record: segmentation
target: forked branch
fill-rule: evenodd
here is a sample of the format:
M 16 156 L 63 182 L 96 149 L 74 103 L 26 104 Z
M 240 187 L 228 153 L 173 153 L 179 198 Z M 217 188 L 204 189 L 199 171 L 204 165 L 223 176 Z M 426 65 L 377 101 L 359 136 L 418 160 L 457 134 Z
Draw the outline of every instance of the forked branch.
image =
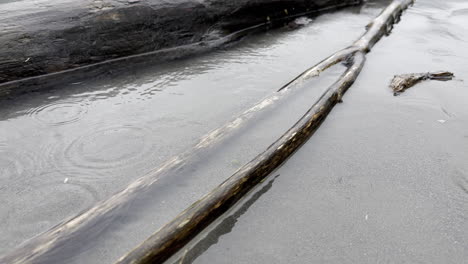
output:
M 241 168 L 223 183 L 188 208 L 154 234 L 146 241 L 118 261 L 118 264 L 138 264 L 163 263 L 182 248 L 209 225 L 229 209 L 277 168 L 313 134 L 336 104 L 341 101 L 341 97 L 354 82 L 358 76 L 365 62 L 365 54 L 386 34 L 392 29 L 393 24 L 397 22 L 402 12 L 414 1 L 410 0 L 395 0 L 373 21 L 369 25 L 365 34 L 351 46 L 334 54 L 308 70 L 280 89 L 280 92 L 286 90 L 293 85 L 306 79 L 318 75 L 325 70 L 335 64 L 346 61 L 348 66 L 347 71 L 330 87 L 324 93 L 317 102 L 313 104 L 301 119 L 266 150 Z

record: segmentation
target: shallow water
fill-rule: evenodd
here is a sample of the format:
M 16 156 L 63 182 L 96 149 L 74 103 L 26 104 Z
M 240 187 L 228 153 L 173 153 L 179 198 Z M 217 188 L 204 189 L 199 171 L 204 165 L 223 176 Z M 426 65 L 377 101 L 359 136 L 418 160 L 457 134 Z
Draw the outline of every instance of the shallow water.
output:
M 237 213 L 227 217 L 228 226 L 221 224 L 184 260 L 201 263 L 368 262 L 462 262 L 467 252 L 468 173 L 466 148 L 468 144 L 466 100 L 468 96 L 464 79 L 468 25 L 464 13 L 468 8 L 464 1 L 419 1 L 404 17 L 391 36 L 382 40 L 374 49 L 358 81 L 316 134 L 276 175 L 281 175 L 273 182 L 269 182 Z M 246 39 L 239 45 L 191 59 L 130 71 L 126 75 L 71 84 L 56 90 L 25 95 L 12 101 L 2 101 L 0 112 L 0 198 L 3 202 L 0 206 L 0 254 L 8 252 L 23 242 L 115 193 L 174 155 L 192 146 L 200 136 L 221 125 L 331 53 L 348 45 L 362 33 L 364 26 L 390 1 L 375 1 L 358 8 L 352 8 L 318 17 L 303 28 L 293 31 L 279 29 Z M 247 126 L 207 154 L 197 163 L 188 165 L 106 223 L 99 234 L 78 240 L 82 245 L 60 255 L 60 261 L 70 263 L 111 263 L 218 184 L 271 143 L 298 119 L 342 69 L 338 67 L 309 84 L 314 89 L 301 89 L 285 101 L 251 121 Z M 414 87 L 399 97 L 393 97 L 387 86 L 393 74 L 445 69 L 456 73 L 458 80 L 446 83 L 430 82 Z

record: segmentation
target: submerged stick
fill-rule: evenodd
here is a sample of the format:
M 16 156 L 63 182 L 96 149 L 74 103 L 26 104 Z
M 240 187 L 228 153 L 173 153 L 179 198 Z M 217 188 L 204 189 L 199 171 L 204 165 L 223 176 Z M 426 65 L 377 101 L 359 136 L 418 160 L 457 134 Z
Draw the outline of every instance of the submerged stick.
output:
M 397 22 L 400 15 L 413 1 L 409 0 L 395 0 L 369 25 L 366 33 L 350 47 L 334 54 L 314 67 L 306 71 L 287 85 L 299 82 L 311 76 L 315 76 L 338 62 L 346 61 L 348 66 L 347 70 L 320 98 L 299 121 L 266 150 L 240 169 L 223 183 L 188 208 L 154 234 L 147 240 L 117 262 L 119 264 L 138 264 L 161 263 L 167 260 L 188 243 L 214 221 L 228 210 L 259 183 L 267 177 L 270 173 L 276 169 L 313 134 L 336 104 L 341 101 L 342 96 L 357 78 L 365 62 L 365 53 L 370 51 L 373 46 L 383 35 L 387 34 L 393 24 Z
M 438 71 L 440 72 L 426 73 L 413 73 L 409 74 L 395 75 L 391 82 L 390 87 L 393 91 L 395 96 L 396 96 L 404 92 L 418 83 L 425 80 L 429 80 L 448 81 L 453 79 L 454 75 L 453 73 L 445 71 Z

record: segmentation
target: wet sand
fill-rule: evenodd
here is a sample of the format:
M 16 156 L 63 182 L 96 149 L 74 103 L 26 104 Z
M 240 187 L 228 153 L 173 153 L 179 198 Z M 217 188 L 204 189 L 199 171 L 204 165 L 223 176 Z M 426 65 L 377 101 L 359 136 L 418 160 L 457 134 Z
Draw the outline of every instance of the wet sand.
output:
M 468 26 L 463 16 L 468 8 L 462 1 L 420 1 L 406 13 L 390 37 L 384 39 L 374 48 L 360 77 L 312 139 L 274 175 L 281 175 L 272 182 L 268 181 L 238 213 L 235 209 L 203 242 L 187 255 L 186 262 L 214 263 L 406 262 L 461 263 L 467 256 L 468 167 L 467 162 L 468 130 L 467 99 L 464 46 L 468 40 Z M 295 31 L 281 29 L 251 38 L 235 47 L 203 56 L 131 73 L 120 78 L 69 85 L 71 89 L 28 95 L 12 102 L 2 102 L 0 129 L 0 175 L 3 183 L 0 189 L 2 226 L 1 255 L 22 242 L 116 192 L 166 159 L 194 144 L 197 138 L 228 120 L 324 57 L 349 44 L 363 32 L 363 26 L 373 18 L 388 1 L 380 2 L 321 16 L 305 27 Z M 207 155 L 203 162 L 187 166 L 179 174 L 163 183 L 155 196 L 142 197 L 134 211 L 123 211 L 112 220 L 107 231 L 75 248 L 66 263 L 111 263 L 224 179 L 267 146 L 297 120 L 322 91 L 342 71 L 339 67 L 309 84 L 313 89 L 300 89 L 291 99 L 259 117 L 227 142 Z M 387 86 L 394 74 L 448 69 L 456 74 L 457 80 L 445 83 L 431 82 L 419 84 L 397 98 Z

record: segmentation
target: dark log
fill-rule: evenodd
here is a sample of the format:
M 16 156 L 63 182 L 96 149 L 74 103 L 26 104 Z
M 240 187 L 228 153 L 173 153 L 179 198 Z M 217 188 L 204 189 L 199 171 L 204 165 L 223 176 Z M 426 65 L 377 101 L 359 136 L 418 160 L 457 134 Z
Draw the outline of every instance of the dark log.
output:
M 398 21 L 401 12 L 411 4 L 413 0 L 394 0 L 368 27 L 367 33 L 352 46 L 331 56 L 318 65 L 307 71 L 292 82 L 297 82 L 307 75 L 319 73 L 339 61 L 347 60 L 348 70 L 340 77 L 338 81 L 328 88 L 320 98 L 307 112 L 301 119 L 266 150 L 240 169 L 224 182 L 180 214 L 130 253 L 119 260 L 117 264 L 138 264 L 161 263 L 167 260 L 186 245 L 209 225 L 228 210 L 283 163 L 292 154 L 317 130 L 328 114 L 341 99 L 343 95 L 354 82 L 358 76 L 365 62 L 365 55 L 382 36 L 389 31 L 389 26 Z
M 115 63 L 119 59 L 139 54 L 152 55 L 154 59 L 165 60 L 208 49 L 221 44 L 233 38 L 216 41 L 235 31 L 286 17 L 327 8 L 344 6 L 358 3 L 362 0 L 179 0 L 166 1 L 162 0 L 39 0 L 37 1 L 22 1 L 0 4 L 0 84 L 41 76 L 49 79 L 56 76 L 51 74 L 92 65 L 102 67 L 102 63 L 109 61 Z M 45 78 L 40 78 L 35 82 L 29 82 L 29 87 L 43 83 Z M 7 87 L 11 91 L 16 83 L 10 83 Z M 89 72 L 89 68 L 83 68 L 84 72 Z

